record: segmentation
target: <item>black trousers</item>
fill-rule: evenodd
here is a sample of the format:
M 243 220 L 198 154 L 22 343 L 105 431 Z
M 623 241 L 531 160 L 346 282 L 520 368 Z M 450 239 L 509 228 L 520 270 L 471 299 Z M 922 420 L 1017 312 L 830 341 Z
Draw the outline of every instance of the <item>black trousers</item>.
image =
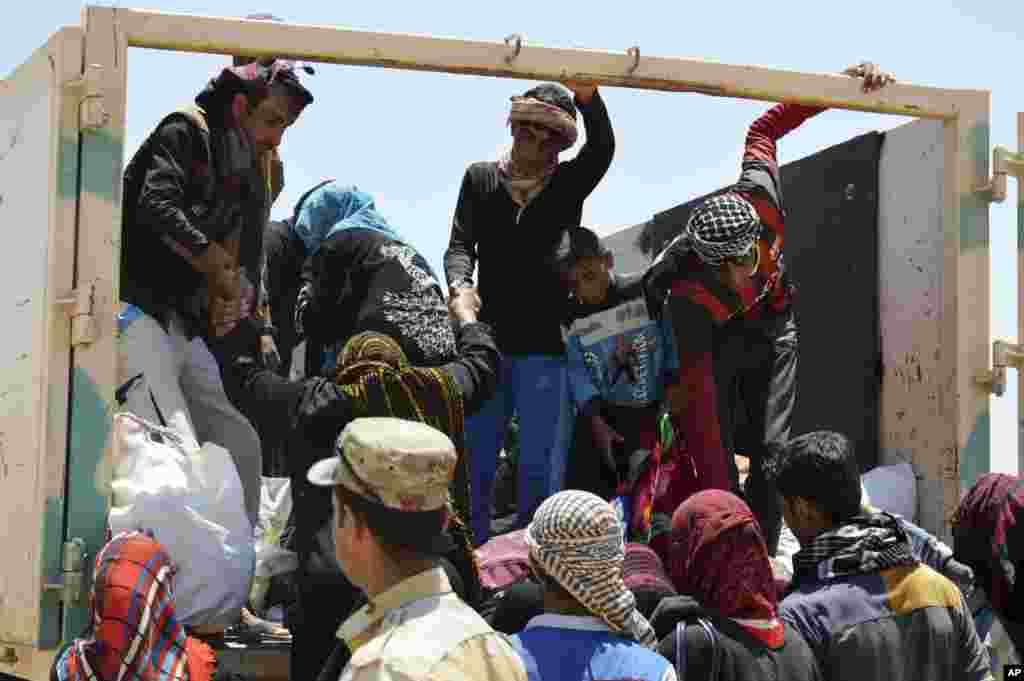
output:
M 292 635 L 290 666 L 290 679 L 311 681 L 317 678 L 340 642 L 336 637 L 337 629 L 352 613 L 366 602 L 363 593 L 340 574 L 315 574 L 300 569 L 297 578 L 299 598 L 289 611 L 287 624 Z M 342 644 L 340 653 L 346 654 L 341 664 L 347 663 L 347 648 Z
M 726 452 L 747 456 L 750 461 L 750 471 L 744 490 L 745 499 L 761 525 L 770 555 L 776 555 L 781 530 L 782 502 L 777 490 L 766 476 L 765 464 L 772 454 L 774 446 L 783 444 L 789 439 L 791 422 L 796 399 L 798 352 L 798 332 L 792 312 L 782 317 L 753 324 L 740 320 L 732 321 L 715 330 L 714 338 L 714 369 L 722 443 Z M 731 454 L 728 462 L 735 484 L 738 488 L 738 472 Z

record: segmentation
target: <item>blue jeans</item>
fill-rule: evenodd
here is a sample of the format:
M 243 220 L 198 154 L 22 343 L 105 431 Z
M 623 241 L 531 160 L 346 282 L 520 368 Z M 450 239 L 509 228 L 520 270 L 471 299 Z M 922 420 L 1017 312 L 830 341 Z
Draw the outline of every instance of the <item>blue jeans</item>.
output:
M 571 423 L 566 363 L 563 357 L 543 355 L 505 355 L 502 359 L 502 374 L 494 397 L 466 421 L 466 442 L 471 461 L 471 492 L 472 512 L 471 525 L 477 546 L 487 541 L 490 533 L 490 510 L 493 504 L 493 486 L 496 473 L 497 455 L 503 446 L 508 425 L 514 413 L 519 415 L 519 446 L 517 492 L 517 527 L 525 527 L 542 501 L 560 489 L 565 466 Z

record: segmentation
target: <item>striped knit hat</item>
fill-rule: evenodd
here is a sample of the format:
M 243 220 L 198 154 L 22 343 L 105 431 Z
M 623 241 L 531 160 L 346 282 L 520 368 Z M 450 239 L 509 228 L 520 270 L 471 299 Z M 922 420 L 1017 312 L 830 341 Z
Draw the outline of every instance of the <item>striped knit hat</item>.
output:
M 691 247 L 701 261 L 708 265 L 717 266 L 722 264 L 724 260 L 745 255 L 760 236 L 762 224 L 756 211 L 752 204 L 741 196 L 731 192 L 711 197 L 693 212 L 688 221 L 685 230 L 685 235 Z
M 544 501 L 537 510 L 525 536 L 532 561 L 589 610 L 601 618 L 614 630 L 650 648 L 657 645 L 656 635 L 648 620 L 637 611 L 635 598 L 622 580 L 622 569 L 625 555 L 622 526 L 610 504 L 590 492 L 570 490 L 558 493 Z

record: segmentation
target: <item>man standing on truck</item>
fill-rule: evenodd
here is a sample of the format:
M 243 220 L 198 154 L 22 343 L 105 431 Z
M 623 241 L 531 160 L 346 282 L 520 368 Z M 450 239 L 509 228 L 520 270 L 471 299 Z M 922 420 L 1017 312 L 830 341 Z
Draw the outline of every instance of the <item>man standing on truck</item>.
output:
M 467 446 L 472 455 L 472 522 L 475 544 L 484 544 L 490 534 L 490 511 L 497 459 L 511 416 L 517 413 L 522 435 L 518 465 L 517 505 L 518 527 L 525 527 L 538 506 L 560 482 L 567 445 L 568 398 L 565 347 L 561 334 L 569 295 L 550 261 L 567 227 L 581 223 L 583 203 L 605 175 L 614 155 L 614 136 L 605 106 L 595 85 L 570 84 L 575 100 L 557 84 L 542 84 L 513 99 L 509 119 L 513 141 L 512 150 L 499 161 L 472 163 L 464 175 L 453 221 L 450 242 L 443 261 L 451 293 L 473 285 L 474 270 L 479 262 L 479 291 L 483 301 L 482 318 L 493 326 L 504 358 L 498 393 L 467 426 Z M 577 138 L 576 108 L 582 111 L 587 141 L 575 159 L 559 163 L 559 153 L 573 146 Z
M 680 362 L 680 381 L 666 393 L 682 431 L 680 435 L 697 457 L 699 487 L 729 489 L 739 486 L 732 452 L 741 451 L 750 458 L 751 470 L 744 493 L 762 528 L 770 554 L 776 555 L 781 527 L 781 498 L 764 473 L 770 446 L 788 441 L 791 416 L 795 402 L 798 349 L 796 324 L 792 306 L 794 289 L 786 273 L 782 251 L 785 219 L 776 150 L 778 140 L 824 108 L 782 103 L 770 109 L 752 124 L 747 135 L 740 180 L 725 192 L 711 197 L 693 212 L 682 234 L 675 238 L 654 261 L 644 278 L 651 310 L 670 315 Z M 845 70 L 844 74 L 863 79 L 864 92 L 876 91 L 894 79 L 871 63 L 863 63 Z M 744 414 L 747 430 L 737 433 L 733 421 L 738 414 Z
M 304 256 L 301 243 L 293 234 L 290 221 L 267 221 L 263 237 L 263 262 L 261 291 L 267 297 L 261 303 L 259 312 L 263 321 L 260 342 L 265 365 L 286 378 L 290 375 L 293 352 L 297 342 L 292 321 L 300 281 L 301 267 Z M 269 476 L 287 475 L 287 467 L 283 459 L 283 434 L 252 417 L 256 407 L 246 400 L 236 405 L 256 428 L 262 446 L 263 474 Z M 271 198 L 271 203 L 275 202 L 284 186 L 283 163 L 276 148 L 270 152 L 272 172 L 280 180 L 275 182 L 276 192 Z M 281 22 L 281 18 L 266 12 L 246 15 L 246 20 Z M 234 56 L 232 60 L 233 67 L 242 67 L 257 61 L 256 57 Z M 303 66 L 309 74 L 312 70 L 309 66 Z
M 255 522 L 259 507 L 261 480 L 261 447 L 256 431 L 226 397 L 216 360 L 208 349 L 208 340 L 227 331 L 237 319 L 250 316 L 260 302 L 253 281 L 262 284 L 263 234 L 273 197 L 279 192 L 281 177 L 272 155 L 285 131 L 313 99 L 290 62 L 269 59 L 224 69 L 189 105 L 168 115 L 138 150 L 125 171 L 120 275 L 122 308 L 119 318 L 119 377 L 126 409 L 142 417 L 163 424 L 199 441 L 211 441 L 230 451 L 244 487 L 247 514 Z

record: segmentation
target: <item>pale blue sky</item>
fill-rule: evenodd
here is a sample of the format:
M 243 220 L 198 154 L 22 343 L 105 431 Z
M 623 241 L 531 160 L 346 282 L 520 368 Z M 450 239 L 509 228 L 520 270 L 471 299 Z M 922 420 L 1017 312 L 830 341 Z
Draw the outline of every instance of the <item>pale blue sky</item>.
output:
M 992 144 L 1016 145 L 1015 114 L 1024 109 L 1020 64 L 1024 62 L 1024 3 L 1014 0 L 971 2 L 967 0 L 834 2 L 795 0 L 776 2 L 594 2 L 590 0 L 520 0 L 516 2 L 349 2 L 242 0 L 147 0 L 146 8 L 181 13 L 232 16 L 268 11 L 294 23 L 339 25 L 357 29 L 496 40 L 516 31 L 539 45 L 621 50 L 637 43 L 645 55 L 684 56 L 815 72 L 832 72 L 863 59 L 875 61 L 904 81 L 940 87 L 988 89 L 992 92 Z M 322 177 L 335 177 L 376 195 L 379 207 L 439 270 L 462 173 L 468 162 L 493 158 L 509 138 L 505 122 L 509 96 L 526 90 L 526 82 L 318 64 L 318 74 L 306 80 L 318 100 L 286 136 L 281 151 L 286 163 L 287 188 L 273 213 L 286 216 L 298 195 Z M 584 222 L 603 229 L 639 223 L 659 211 L 735 180 L 744 131 L 766 103 L 608 88 L 603 90 L 619 143 L 611 172 L 586 204 Z M 190 98 L 226 60 L 221 56 L 133 50 L 129 59 L 127 153 L 131 154 L 161 116 Z M 82 4 L 73 0 L 45 0 L 19 4 L 0 33 L 0 73 L 8 73 L 61 26 L 80 23 Z M 992 332 L 995 337 L 1016 339 L 1015 185 L 1008 201 L 992 207 Z M 904 122 L 900 118 L 833 110 L 808 122 L 780 144 L 780 160 L 785 163 L 870 130 L 886 130 Z M 1011 372 L 1008 395 L 992 402 L 993 470 L 1016 471 L 1016 374 Z

